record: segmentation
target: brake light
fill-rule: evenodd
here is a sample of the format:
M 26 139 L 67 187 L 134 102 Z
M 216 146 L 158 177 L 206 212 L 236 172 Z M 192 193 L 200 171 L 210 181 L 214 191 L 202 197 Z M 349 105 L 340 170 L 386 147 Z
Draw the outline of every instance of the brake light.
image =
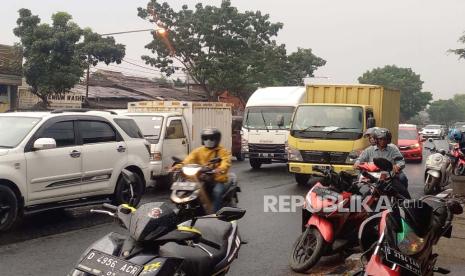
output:
M 150 160 L 153 161 L 160 161 L 162 160 L 162 156 L 161 152 L 157 151 L 156 151 L 152 153 L 151 156 Z

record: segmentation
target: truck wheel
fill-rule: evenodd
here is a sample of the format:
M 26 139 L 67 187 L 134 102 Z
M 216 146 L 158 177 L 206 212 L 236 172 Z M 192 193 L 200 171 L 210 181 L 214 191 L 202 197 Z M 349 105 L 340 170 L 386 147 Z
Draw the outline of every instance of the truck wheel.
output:
M 235 156 L 238 162 L 239 161 L 244 161 L 244 159 L 245 159 L 243 154 L 241 153 L 236 154 Z
M 125 181 L 121 175 L 118 180 L 113 198 L 113 204 L 117 205 L 124 204 L 130 204 L 130 200 L 134 207 L 138 205 L 141 200 L 142 196 L 144 192 L 144 184 L 140 176 L 136 173 L 133 174 L 136 179 L 135 183 L 130 184 Z
M 310 178 L 310 175 L 306 174 L 302 174 L 297 173 L 293 174 L 295 175 L 295 179 L 298 185 L 304 186 L 302 185 L 307 185 L 308 182 Z
M 260 160 L 259 159 L 249 158 L 249 162 L 251 167 L 254 169 L 260 169 L 260 168 L 262 164 Z
M 18 200 L 13 190 L 6 186 L 0 186 L 0 232 L 10 229 L 14 224 L 17 220 L 18 214 Z

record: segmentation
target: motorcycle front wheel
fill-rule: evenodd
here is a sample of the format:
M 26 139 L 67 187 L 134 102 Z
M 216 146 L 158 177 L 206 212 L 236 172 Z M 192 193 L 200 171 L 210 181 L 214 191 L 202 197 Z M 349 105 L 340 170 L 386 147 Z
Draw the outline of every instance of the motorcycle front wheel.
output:
M 323 238 L 320 232 L 316 228 L 312 227 L 307 227 L 307 229 L 298 237 L 293 246 L 289 260 L 290 266 L 292 270 L 296 272 L 303 273 L 311 269 L 319 260 L 323 254 L 324 250 L 325 243 Z
M 425 181 L 424 192 L 425 195 L 430 195 L 434 193 L 437 189 L 437 185 L 439 184 L 435 183 L 440 180 L 434 177 L 429 174 L 428 174 Z

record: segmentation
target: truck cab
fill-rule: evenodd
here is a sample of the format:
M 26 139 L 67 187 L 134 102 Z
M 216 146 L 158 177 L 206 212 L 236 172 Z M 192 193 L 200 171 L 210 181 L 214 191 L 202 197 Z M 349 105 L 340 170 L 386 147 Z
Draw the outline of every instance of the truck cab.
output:
M 353 171 L 353 165 L 356 159 L 369 144 L 368 139 L 364 138 L 363 134 L 367 129 L 375 126 L 389 128 L 393 134 L 393 143 L 397 143 L 398 132 L 400 97 L 399 91 L 387 90 L 380 86 L 358 85 L 315 85 L 307 86 L 307 103 L 298 106 L 293 115 L 288 142 L 289 171 L 295 175 L 296 182 L 300 185 L 305 185 L 314 173 L 313 166 L 332 166 L 335 171 Z
M 241 143 L 243 156 L 248 157 L 251 167 L 258 170 L 262 164 L 283 163 L 287 163 L 287 154 L 285 146 L 289 133 L 292 115 L 297 105 L 304 102 L 305 91 L 305 87 L 270 87 L 257 89 L 248 101 L 244 113 L 242 132 L 242 141 Z

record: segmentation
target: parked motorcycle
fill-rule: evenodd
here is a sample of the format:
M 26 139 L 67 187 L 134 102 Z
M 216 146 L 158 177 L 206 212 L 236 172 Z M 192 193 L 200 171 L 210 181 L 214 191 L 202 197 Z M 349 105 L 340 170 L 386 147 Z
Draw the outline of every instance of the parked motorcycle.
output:
M 319 260 L 321 256 L 339 253 L 352 253 L 354 247 L 358 246 L 358 228 L 365 219 L 373 214 L 364 208 L 358 210 L 346 209 L 343 213 L 341 208 L 348 208 L 354 200 L 362 201 L 373 210 L 384 191 L 369 183 L 377 183 L 379 179 L 383 179 L 384 183 L 391 183 L 393 174 L 379 170 L 378 167 L 369 164 L 365 164 L 360 168 L 362 177 L 354 183 L 354 176 L 344 172 L 336 174 L 330 166 L 323 168 L 314 165 L 313 170 L 322 173 L 324 177 L 324 181 L 316 183 L 306 196 L 302 215 L 303 221 L 303 232 L 294 243 L 289 260 L 290 266 L 294 271 L 303 273 L 311 269 Z
M 449 184 L 450 179 L 453 169 L 453 164 L 450 158 L 451 155 L 443 149 L 437 149 L 432 138 L 428 139 L 432 146 L 430 147 L 424 147 L 430 150 L 431 153 L 426 160 L 424 177 L 425 181 L 424 192 L 427 195 L 440 192 L 443 188 Z
M 453 174 L 458 176 L 462 176 L 465 175 L 465 156 L 463 152 L 462 152 L 458 143 L 455 143 L 451 145 L 451 150 L 450 150 L 452 162 L 453 164 Z
M 171 187 L 172 192 L 170 197 L 173 203 L 175 203 L 179 209 L 192 211 L 192 214 L 188 214 L 188 216 L 199 216 L 209 214 L 211 214 L 210 207 L 204 202 L 211 202 L 212 200 L 211 196 L 214 182 L 214 172 L 213 172 L 215 165 L 221 162 L 221 158 L 213 158 L 207 165 L 203 166 L 196 164 L 184 164 L 181 169 L 175 172 L 173 178 L 175 178 Z M 236 207 L 238 202 L 238 197 L 237 193 L 241 191 L 237 181 L 236 175 L 231 173 L 228 175 L 229 181 L 223 185 L 226 185 L 223 197 L 222 207 Z M 180 159 L 173 157 L 175 164 L 181 163 Z
M 193 275 L 225 275 L 236 258 L 242 242 L 238 234 L 238 227 L 236 221 L 244 216 L 245 210 L 228 207 L 223 208 L 215 214 L 199 217 L 195 217 L 178 225 L 178 212 L 168 207 L 166 203 L 146 203 L 137 209 L 127 205 L 114 206 L 109 204 L 103 204 L 103 210 L 92 210 L 91 212 L 106 214 L 116 218 L 129 233 L 127 236 L 112 232 L 96 242 L 88 248 L 80 258 L 75 267 L 68 275 L 72 276 L 105 275 L 118 276 Z
M 451 271 L 436 266 L 438 254 L 433 253 L 433 248 L 442 236 L 451 238 L 453 216 L 463 212 L 462 206 L 456 201 L 448 198 L 449 191 L 434 196 L 426 196 L 418 200 L 407 200 L 400 204 L 395 204 L 391 210 L 387 210 L 366 220 L 361 226 L 359 236 L 363 252 L 361 260 L 369 260 L 356 275 L 431 275 L 435 272 L 447 275 Z M 378 228 L 373 228 L 374 224 Z

